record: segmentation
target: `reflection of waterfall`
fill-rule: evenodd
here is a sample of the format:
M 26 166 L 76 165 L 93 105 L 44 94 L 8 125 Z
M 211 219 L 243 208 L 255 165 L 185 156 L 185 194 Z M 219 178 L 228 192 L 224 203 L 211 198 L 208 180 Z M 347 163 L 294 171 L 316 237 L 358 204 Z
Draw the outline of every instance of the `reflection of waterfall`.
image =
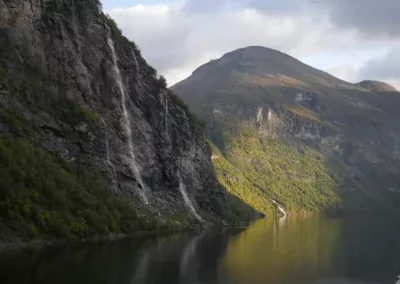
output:
M 397 275 L 398 279 L 397 281 L 396 284 L 400 284 L 400 271 L 398 277 Z
M 146 188 L 145 187 L 137 165 L 133 149 L 132 135 L 129 117 L 126 104 L 126 98 L 125 87 L 123 83 L 120 71 L 118 64 L 115 50 L 114 43 L 111 36 L 111 32 L 109 31 L 107 42 L 112 52 L 113 68 L 115 79 L 121 95 L 121 99 L 123 115 L 123 126 L 125 130 L 127 137 L 129 150 L 130 160 L 130 167 L 134 174 L 140 188 L 139 193 L 142 200 L 145 204 L 149 203 L 148 199 L 145 193 Z
M 105 139 L 106 153 L 106 157 L 107 163 L 110 169 L 111 173 L 111 176 L 112 188 L 115 192 L 117 189 L 116 176 L 115 169 L 112 163 L 111 163 L 109 147 L 108 129 L 106 124 L 103 118 L 101 118 L 101 120 L 104 126 L 105 130 Z
M 287 215 L 282 216 L 280 219 L 279 217 L 278 224 L 279 230 L 283 230 L 284 229 L 287 217 Z
M 140 260 L 140 264 L 138 265 L 134 275 L 131 280 L 131 283 L 133 284 L 142 283 L 146 283 L 146 279 L 149 265 L 150 261 L 150 254 L 148 249 L 146 247 L 145 250 L 144 254 L 141 258 Z
M 203 220 L 199 214 L 197 213 L 195 208 L 187 193 L 186 188 L 180 175 L 181 174 L 178 174 L 179 178 L 179 190 L 184 200 L 185 204 L 192 213 L 195 218 L 201 222 L 203 222 Z
M 189 274 L 188 271 L 189 265 L 192 260 L 196 257 L 196 253 L 198 249 L 198 245 L 205 235 L 203 231 L 200 235 L 195 237 L 184 247 L 183 252 L 180 263 L 180 274 L 184 284 L 185 282 L 186 284 L 185 277 Z

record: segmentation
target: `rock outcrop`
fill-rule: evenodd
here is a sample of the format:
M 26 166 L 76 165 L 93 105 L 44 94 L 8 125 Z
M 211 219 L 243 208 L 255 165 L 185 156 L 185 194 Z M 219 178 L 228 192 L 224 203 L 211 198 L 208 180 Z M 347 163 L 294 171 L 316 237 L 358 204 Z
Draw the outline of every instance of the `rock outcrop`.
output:
M 100 2 L 95 0 L 0 0 L 0 106 L 1 112 L 0 129 L 1 137 L 23 138 L 36 147 L 42 148 L 65 163 L 73 163 L 96 169 L 108 181 L 107 186 L 115 198 L 128 200 L 140 220 L 152 216 L 163 224 L 168 220 L 180 225 L 198 222 L 219 223 L 224 219 L 234 221 L 241 214 L 231 203 L 242 204 L 231 196 L 217 182 L 211 161 L 211 152 L 205 140 L 203 129 L 193 120 L 178 98 L 166 89 L 165 82 L 158 78 L 157 72 L 143 59 L 137 46 L 125 38 L 112 20 L 102 13 Z M 33 231 L 41 231 L 40 223 L 36 223 L 33 210 L 29 209 L 29 214 L 17 214 L 33 222 L 30 226 Z M 30 207 L 45 209 L 30 199 Z M 244 210 L 250 215 L 252 210 L 243 205 Z M 105 231 L 115 231 L 109 228 Z

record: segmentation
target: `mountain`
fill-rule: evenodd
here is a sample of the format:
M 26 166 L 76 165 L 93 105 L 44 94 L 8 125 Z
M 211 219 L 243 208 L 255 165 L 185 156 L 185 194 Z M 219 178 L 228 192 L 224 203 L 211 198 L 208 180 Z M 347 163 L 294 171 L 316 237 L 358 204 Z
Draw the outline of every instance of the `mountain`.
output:
M 261 47 L 248 47 L 231 52 L 196 69 L 191 76 L 170 88 L 178 95 L 189 103 L 191 110 L 206 122 L 206 132 L 214 147 L 213 161 L 220 182 L 233 194 L 244 200 L 258 210 L 268 214 L 274 210 L 274 200 L 294 214 L 305 214 L 324 211 L 349 211 L 396 210 L 400 204 L 400 129 L 399 118 L 400 94 L 392 87 L 384 83 L 373 81 L 366 81 L 356 84 L 349 83 L 305 64 L 290 56 L 272 49 Z
M 123 36 L 112 19 L 103 14 L 99 0 L 58 1 L 54 0 L 0 0 L 0 236 L 0 240 L 19 241 L 33 239 L 76 238 L 157 229 L 175 229 L 202 224 L 206 226 L 245 221 L 257 215 L 255 211 L 230 194 L 218 183 L 211 161 L 211 150 L 204 138 L 204 131 L 179 98 L 166 89 L 164 80 L 141 56 L 138 47 Z
M 377 81 L 367 80 L 365 80 L 355 84 L 361 87 L 369 90 L 373 92 L 397 92 L 397 89 L 390 85 L 386 83 Z

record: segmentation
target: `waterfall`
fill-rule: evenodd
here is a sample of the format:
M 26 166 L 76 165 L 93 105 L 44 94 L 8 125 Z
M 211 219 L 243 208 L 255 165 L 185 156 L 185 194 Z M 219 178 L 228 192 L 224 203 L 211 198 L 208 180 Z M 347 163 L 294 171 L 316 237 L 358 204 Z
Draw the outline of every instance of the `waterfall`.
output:
M 188 196 L 185 185 L 184 184 L 180 175 L 181 174 L 178 174 L 179 178 L 179 190 L 184 200 L 185 204 L 188 208 L 196 219 L 201 222 L 205 222 L 204 221 L 198 213 L 197 213 L 195 208 L 192 202 Z
M 136 75 L 135 77 L 137 86 L 140 88 L 142 87 L 140 80 L 139 75 L 140 70 L 139 65 L 135 51 L 135 49 L 134 51 L 132 47 L 132 54 L 133 60 L 135 65 Z
M 400 284 L 400 271 L 398 277 L 397 275 L 398 280 L 397 280 L 396 284 Z
M 130 162 L 130 167 L 134 174 L 140 188 L 139 193 L 142 200 L 146 205 L 150 203 L 145 193 L 146 188 L 145 187 L 137 165 L 136 160 L 134 153 L 133 147 L 131 127 L 128 113 L 126 103 L 126 94 L 117 60 L 117 58 L 115 50 L 114 43 L 111 36 L 111 32 L 109 31 L 107 42 L 112 52 L 113 68 L 115 79 L 119 90 L 121 95 L 121 100 L 123 115 L 123 126 L 125 130 L 127 137 L 129 150 Z
M 165 95 L 165 130 L 168 136 L 168 117 L 169 113 L 168 102 L 168 97 L 169 96 Z
M 102 124 L 104 125 L 105 131 L 105 139 L 106 153 L 106 157 L 107 163 L 111 171 L 112 186 L 113 190 L 117 190 L 116 176 L 115 169 L 112 163 L 111 162 L 109 148 L 108 129 L 106 124 L 103 118 L 101 118 Z
M 138 77 L 139 69 L 140 71 L 138 61 L 134 50 L 132 50 L 132 54 L 135 66 L 136 72 L 137 77 Z
M 263 108 L 264 107 L 260 106 L 259 105 L 257 113 L 257 117 L 256 119 L 258 123 L 261 123 L 263 119 Z
M 280 212 L 283 213 L 284 217 L 283 215 L 283 218 L 286 218 L 287 214 L 282 206 L 273 199 L 270 200 L 274 203 L 272 204 L 275 204 Z
M 102 14 L 102 9 L 101 4 L 98 4 L 97 6 L 99 14 Z

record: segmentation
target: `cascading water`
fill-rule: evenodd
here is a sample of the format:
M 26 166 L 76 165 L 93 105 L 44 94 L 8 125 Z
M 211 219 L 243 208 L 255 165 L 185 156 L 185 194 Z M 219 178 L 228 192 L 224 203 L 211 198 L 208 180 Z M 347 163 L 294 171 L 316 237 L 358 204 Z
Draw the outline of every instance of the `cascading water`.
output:
M 168 135 L 168 120 L 169 110 L 168 101 L 168 97 L 169 96 L 165 95 L 165 130 Z
M 119 67 L 118 66 L 117 58 L 115 50 L 114 43 L 111 36 L 110 31 L 109 32 L 107 42 L 112 52 L 113 68 L 115 79 L 121 95 L 121 99 L 123 118 L 123 126 L 125 130 L 127 137 L 129 150 L 130 162 L 130 167 L 134 174 L 140 188 L 139 194 L 143 202 L 147 205 L 149 202 L 145 192 L 146 189 L 139 171 L 133 149 L 132 135 L 130 123 L 129 116 L 126 105 L 126 98 L 125 87 L 123 83 Z
M 198 213 L 197 213 L 195 208 L 192 202 L 188 196 L 185 185 L 184 184 L 180 175 L 181 174 L 178 174 L 179 178 L 179 190 L 182 195 L 182 196 L 187 207 L 192 213 L 195 218 L 201 222 L 205 222 L 204 221 Z
M 136 74 L 136 83 L 139 88 L 142 87 L 141 84 L 140 80 L 139 79 L 139 74 L 140 70 L 139 65 L 136 54 L 134 50 L 132 50 L 132 55 L 135 66 Z
M 113 190 L 117 190 L 116 176 L 115 169 L 112 163 L 111 162 L 109 148 L 108 129 L 106 124 L 103 118 L 101 118 L 102 124 L 104 125 L 105 131 L 105 137 L 106 155 L 107 163 L 111 171 L 112 186 Z
M 270 200 L 274 203 L 272 204 L 275 204 L 280 212 L 283 213 L 284 217 L 283 215 L 283 218 L 286 218 L 287 214 L 281 205 L 277 203 L 274 199 L 272 199 Z

